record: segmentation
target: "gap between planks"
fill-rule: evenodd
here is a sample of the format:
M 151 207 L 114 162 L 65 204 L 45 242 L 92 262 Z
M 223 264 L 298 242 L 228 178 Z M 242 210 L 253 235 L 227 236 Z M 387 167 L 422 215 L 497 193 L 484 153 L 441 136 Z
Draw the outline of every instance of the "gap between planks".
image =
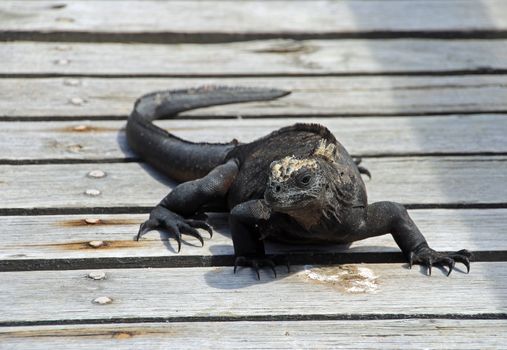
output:
M 422 30 L 393 32 L 389 31 L 362 31 L 355 33 L 317 33 L 309 31 L 302 33 L 281 32 L 277 33 L 261 33 L 257 32 L 241 34 L 212 32 L 191 34 L 185 33 L 162 32 L 146 33 L 118 33 L 75 31 L 67 31 L 66 29 L 52 32 L 41 31 L 5 30 L 0 31 L 0 41 L 7 42 L 44 42 L 67 43 L 113 43 L 156 44 L 160 45 L 175 44 L 215 44 L 267 40 L 295 40 L 299 41 L 310 40 L 349 40 L 353 39 L 374 40 L 417 39 L 448 40 L 494 40 L 507 39 L 507 30 L 501 29 L 463 31 L 459 30 L 440 30 L 430 31 Z

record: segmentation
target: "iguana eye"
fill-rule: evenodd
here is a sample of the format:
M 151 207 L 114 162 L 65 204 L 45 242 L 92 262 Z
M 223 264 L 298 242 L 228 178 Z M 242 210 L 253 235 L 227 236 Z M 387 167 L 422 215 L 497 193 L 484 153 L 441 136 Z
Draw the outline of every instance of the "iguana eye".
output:
M 305 185 L 309 184 L 311 179 L 311 176 L 309 175 L 304 175 L 300 180 L 301 183 Z

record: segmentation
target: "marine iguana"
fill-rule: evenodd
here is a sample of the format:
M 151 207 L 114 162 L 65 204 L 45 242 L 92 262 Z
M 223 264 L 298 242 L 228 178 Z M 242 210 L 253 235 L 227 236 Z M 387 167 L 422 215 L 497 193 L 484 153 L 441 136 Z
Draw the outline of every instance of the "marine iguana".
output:
M 450 275 L 456 262 L 462 262 L 470 270 L 470 253 L 466 250 L 450 253 L 437 252 L 429 247 L 424 237 L 401 204 L 386 201 L 368 204 L 366 190 L 360 172 L 367 173 L 366 169 L 360 168 L 329 130 L 322 125 L 301 123 L 282 128 L 250 143 L 240 143 L 235 140 L 229 143 L 195 143 L 184 140 L 152 124 L 155 119 L 173 117 L 180 112 L 202 107 L 252 101 L 270 100 L 284 96 L 290 92 L 272 89 L 208 86 L 194 89 L 154 92 L 138 98 L 127 124 L 127 139 L 131 148 L 147 162 L 172 179 L 181 182 L 152 210 L 148 220 L 140 226 L 137 239 L 150 230 L 163 229 L 174 235 L 180 252 L 182 234 L 194 235 L 203 245 L 203 240 L 197 228 L 204 229 L 213 234 L 206 221 L 195 218 L 196 213 L 219 211 L 230 212 L 229 221 L 235 254 L 234 273 L 238 265 L 254 268 L 259 279 L 259 267 L 270 267 L 276 275 L 275 261 L 265 255 L 264 242 L 265 238 L 292 244 L 327 244 L 348 243 L 379 235 L 390 233 L 410 264 L 426 265 L 430 276 L 432 266 L 446 266 Z

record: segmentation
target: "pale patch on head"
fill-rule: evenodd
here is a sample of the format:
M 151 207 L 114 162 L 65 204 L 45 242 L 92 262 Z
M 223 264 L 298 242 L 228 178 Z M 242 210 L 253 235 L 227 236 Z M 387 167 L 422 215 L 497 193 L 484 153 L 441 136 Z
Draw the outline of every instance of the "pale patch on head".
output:
M 334 152 L 336 147 L 335 144 L 330 143 L 329 145 L 326 145 L 326 140 L 322 139 L 321 139 L 318 146 L 314 152 L 314 155 L 325 159 L 329 161 L 334 161 Z
M 316 169 L 318 165 L 316 159 L 297 159 L 293 156 L 288 156 L 278 161 L 274 162 L 271 167 L 271 171 L 272 179 L 281 182 L 287 181 L 291 176 L 295 172 L 299 170 L 304 167 L 311 169 Z

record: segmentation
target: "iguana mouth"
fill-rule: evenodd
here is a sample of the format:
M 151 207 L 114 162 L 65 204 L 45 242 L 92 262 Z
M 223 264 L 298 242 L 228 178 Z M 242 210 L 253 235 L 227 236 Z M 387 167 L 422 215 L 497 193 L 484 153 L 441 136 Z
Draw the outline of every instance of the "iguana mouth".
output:
M 264 199 L 266 202 L 273 210 L 281 212 L 287 212 L 297 210 L 301 210 L 310 207 L 315 198 L 299 199 L 296 201 L 290 201 L 294 204 L 285 203 L 280 201 L 276 198 L 275 199 L 270 191 L 266 191 L 264 194 Z

